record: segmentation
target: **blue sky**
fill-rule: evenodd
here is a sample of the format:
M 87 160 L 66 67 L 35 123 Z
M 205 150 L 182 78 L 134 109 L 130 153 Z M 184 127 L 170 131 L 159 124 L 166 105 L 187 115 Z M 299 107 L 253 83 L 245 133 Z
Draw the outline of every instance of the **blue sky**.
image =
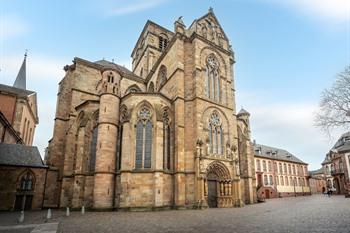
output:
M 321 131 L 313 126 L 313 120 L 322 90 L 331 86 L 336 74 L 343 70 L 345 66 L 350 64 L 350 2 L 346 0 L 216 0 L 186 0 L 126 0 L 34 1 L 0 0 L 0 83 L 12 85 L 23 59 L 24 50 L 28 48 L 27 73 L 27 89 L 38 91 L 38 98 L 40 123 L 37 128 L 34 142 L 42 153 L 52 135 L 58 83 L 63 76 L 63 66 L 70 63 L 74 57 L 80 57 L 92 61 L 104 58 L 109 60 L 114 59 L 117 63 L 130 67 L 130 54 L 147 19 L 151 20 L 173 31 L 173 22 L 182 15 L 185 23 L 188 27 L 193 20 L 205 14 L 211 6 L 230 40 L 236 54 L 235 74 L 237 105 L 237 111 L 242 106 L 251 113 L 252 138 L 259 143 L 287 149 L 309 164 L 311 169 L 317 169 L 341 131 L 333 132 L 333 138 L 325 137 Z

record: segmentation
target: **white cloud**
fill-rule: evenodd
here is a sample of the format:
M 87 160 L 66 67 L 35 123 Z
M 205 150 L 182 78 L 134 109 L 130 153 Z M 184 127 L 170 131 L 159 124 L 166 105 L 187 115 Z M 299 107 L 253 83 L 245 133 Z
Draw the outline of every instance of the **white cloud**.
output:
M 167 0 L 146 0 L 148 1 L 142 0 L 137 0 L 135 1 L 129 1 L 121 3 L 122 2 L 117 2 L 118 6 L 119 7 L 113 7 L 108 11 L 108 15 L 114 15 L 116 16 L 130 14 L 138 12 L 144 11 L 162 4 Z
M 350 0 L 282 0 L 284 1 L 276 0 L 262 0 L 269 3 L 277 4 L 297 11 L 301 13 L 312 17 L 313 18 L 324 21 L 329 23 L 330 21 L 335 23 L 350 22 Z
M 0 41 L 4 41 L 16 37 L 23 35 L 29 31 L 29 26 L 21 17 L 14 15 L 0 15 Z
M 323 134 L 318 128 L 314 127 L 314 115 L 318 108 L 316 103 L 281 103 L 276 100 L 269 99 L 268 94 L 261 93 L 257 94 L 253 93 L 238 93 L 240 101 L 245 104 L 243 107 L 251 113 L 251 117 L 252 139 L 256 139 L 257 143 L 263 144 L 274 147 L 285 149 L 294 154 L 309 165 L 310 170 L 318 169 L 320 167 L 325 155 L 333 145 L 340 133 L 335 131 L 334 138 L 330 139 Z

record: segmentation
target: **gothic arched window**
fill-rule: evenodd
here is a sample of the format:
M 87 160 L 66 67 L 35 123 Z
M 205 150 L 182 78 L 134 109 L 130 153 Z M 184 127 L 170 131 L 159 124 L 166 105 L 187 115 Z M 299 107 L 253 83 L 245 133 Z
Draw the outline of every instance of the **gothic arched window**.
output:
M 34 189 L 34 178 L 31 172 L 27 171 L 29 172 L 27 172 L 22 176 L 20 180 L 20 184 L 19 189 L 22 191 L 30 191 Z
M 210 149 L 210 153 L 215 154 L 223 154 L 224 148 L 224 135 L 222 127 L 220 118 L 217 112 L 213 112 L 209 120 L 209 137 Z
M 143 107 L 138 113 L 138 121 L 136 125 L 136 149 L 135 168 L 151 168 L 152 148 L 152 130 L 153 126 L 151 120 L 151 112 L 147 107 Z
M 171 155 L 170 138 L 170 129 L 169 118 L 169 114 L 167 110 L 166 109 L 163 113 L 163 153 L 164 169 L 170 169 L 171 167 Z
M 165 66 L 163 65 L 159 68 L 158 75 L 156 83 L 157 90 L 159 91 L 162 86 L 164 85 L 167 80 L 167 70 Z
M 206 95 L 211 99 L 219 102 L 220 100 L 220 91 L 221 87 L 220 86 L 219 67 L 219 63 L 217 59 L 214 55 L 215 54 L 210 54 L 207 59 L 206 64 Z
M 89 166 L 89 170 L 90 172 L 94 172 L 95 170 L 96 158 L 97 140 L 98 131 L 98 127 L 95 127 L 92 132 L 92 137 L 90 149 L 90 155 Z

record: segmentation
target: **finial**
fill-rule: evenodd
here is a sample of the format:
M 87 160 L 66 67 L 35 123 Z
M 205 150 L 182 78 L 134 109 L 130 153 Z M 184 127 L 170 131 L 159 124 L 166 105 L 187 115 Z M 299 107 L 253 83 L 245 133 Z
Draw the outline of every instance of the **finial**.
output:
M 213 13 L 213 8 L 211 6 L 208 11 L 212 13 Z
M 24 59 L 25 58 L 26 60 L 27 57 L 28 49 L 25 49 Z

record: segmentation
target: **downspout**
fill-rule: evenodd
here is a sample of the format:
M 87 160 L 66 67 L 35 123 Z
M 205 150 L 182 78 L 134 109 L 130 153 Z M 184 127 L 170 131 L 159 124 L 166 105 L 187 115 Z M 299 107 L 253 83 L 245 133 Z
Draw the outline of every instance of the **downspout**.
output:
M 46 191 L 46 186 L 47 180 L 48 166 L 46 169 L 45 181 L 44 184 L 43 196 L 42 203 L 42 208 L 41 206 L 42 210 L 44 206 L 44 202 Z

